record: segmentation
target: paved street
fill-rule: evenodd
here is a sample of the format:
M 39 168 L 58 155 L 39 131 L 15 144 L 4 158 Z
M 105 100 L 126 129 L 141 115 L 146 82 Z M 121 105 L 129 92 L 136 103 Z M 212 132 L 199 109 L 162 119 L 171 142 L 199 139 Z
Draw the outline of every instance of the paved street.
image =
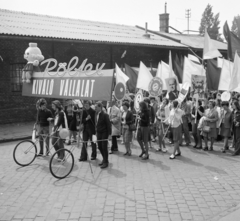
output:
M 151 151 L 150 160 L 146 161 L 139 159 L 140 147 L 133 145 L 133 156 L 123 157 L 124 147 L 120 144 L 118 153 L 110 156 L 110 168 L 102 170 L 97 166 L 101 159 L 99 153 L 97 161 L 91 162 L 93 170 L 93 175 L 88 162 L 78 163 L 79 149 L 74 149 L 75 166 L 70 176 L 62 180 L 57 180 L 49 173 L 49 158 L 38 158 L 30 166 L 21 168 L 13 162 L 12 151 L 17 142 L 0 144 L 0 153 L 1 157 L 0 164 L 0 220 L 31 221 L 54 220 L 85 220 L 97 221 L 124 220 L 152 221 L 159 220 L 163 221 L 198 220 L 220 220 L 220 218 L 237 209 L 240 202 L 240 157 L 232 157 L 229 153 L 225 154 L 219 153 L 220 145 L 212 152 L 205 152 L 182 146 L 182 156 L 174 160 L 169 160 L 169 153 L 157 153 Z M 168 145 L 168 151 L 171 152 L 172 147 Z

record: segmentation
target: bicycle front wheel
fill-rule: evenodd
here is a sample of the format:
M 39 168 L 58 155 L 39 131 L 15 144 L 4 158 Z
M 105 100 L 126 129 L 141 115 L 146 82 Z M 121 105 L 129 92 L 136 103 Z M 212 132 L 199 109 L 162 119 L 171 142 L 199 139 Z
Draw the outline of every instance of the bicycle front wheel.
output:
M 27 166 L 29 165 L 35 160 L 37 152 L 37 148 L 34 142 L 33 142 L 29 140 L 25 140 L 20 142 L 19 142 L 14 149 L 13 154 L 13 158 L 16 163 L 21 166 Z
M 53 176 L 58 179 L 62 179 L 68 176 L 71 172 L 73 168 L 74 164 L 74 158 L 72 152 L 67 149 L 60 149 L 53 154 L 50 161 L 50 166 L 49 164 L 50 171 Z

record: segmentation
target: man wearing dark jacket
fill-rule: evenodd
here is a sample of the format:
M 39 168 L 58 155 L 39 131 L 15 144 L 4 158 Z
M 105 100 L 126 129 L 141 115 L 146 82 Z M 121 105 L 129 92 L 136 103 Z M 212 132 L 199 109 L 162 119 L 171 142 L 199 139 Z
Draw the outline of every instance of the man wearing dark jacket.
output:
M 43 150 L 44 140 L 45 138 L 46 148 L 46 155 L 48 155 L 49 151 L 49 118 L 53 118 L 52 112 L 48 109 L 47 108 L 47 103 L 45 99 L 40 99 L 38 104 L 39 106 L 39 108 L 37 114 L 37 120 L 36 124 L 40 125 L 39 126 L 38 131 L 39 135 L 40 151 L 38 155 L 36 156 L 43 156 Z
M 91 142 L 92 149 L 91 160 L 95 160 L 97 156 L 96 148 L 96 144 L 93 142 L 92 141 L 92 136 L 96 134 L 95 125 L 95 110 L 94 110 L 89 106 L 91 106 L 91 102 L 89 101 L 85 101 L 83 112 L 82 120 L 83 126 L 83 145 L 80 158 L 79 161 L 86 161 L 87 159 L 87 144 L 89 139 Z
M 103 107 L 103 106 L 101 102 L 97 102 L 95 106 L 96 114 L 96 130 L 97 134 L 98 146 L 100 152 L 103 158 L 103 162 L 98 165 L 103 169 L 103 168 L 107 168 L 109 163 L 108 160 L 108 137 L 111 136 L 111 125 L 108 114 L 104 113 L 102 109 Z

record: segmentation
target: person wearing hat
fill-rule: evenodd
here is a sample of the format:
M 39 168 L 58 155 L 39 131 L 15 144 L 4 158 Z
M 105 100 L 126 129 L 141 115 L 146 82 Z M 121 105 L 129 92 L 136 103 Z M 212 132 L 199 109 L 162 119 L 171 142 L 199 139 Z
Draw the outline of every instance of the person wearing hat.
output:
M 79 161 L 86 161 L 87 159 L 87 144 L 90 139 L 91 142 L 92 149 L 91 160 L 95 160 L 97 156 L 96 145 L 96 143 L 92 142 L 92 136 L 96 134 L 95 125 L 95 115 L 96 111 L 91 108 L 91 101 L 88 100 L 84 102 L 84 106 L 82 118 L 83 128 L 83 146 L 81 151 L 81 155 L 79 159 Z
M 56 100 L 52 102 L 52 108 L 55 112 L 54 120 L 53 118 L 48 118 L 49 121 L 53 120 L 54 122 L 53 132 L 52 137 L 52 144 L 54 147 L 55 151 L 57 151 L 61 149 L 64 149 L 64 146 L 63 141 L 60 136 L 60 130 L 63 128 L 67 128 L 67 120 L 61 104 L 60 101 Z M 58 154 L 58 159 L 60 160 L 64 159 L 64 151 L 59 151 Z
M 109 163 L 108 158 L 108 139 L 110 135 L 111 137 L 111 125 L 108 114 L 103 111 L 103 106 L 101 102 L 97 102 L 95 106 L 96 114 L 96 130 L 97 136 L 98 148 L 103 158 L 102 162 L 99 165 L 102 169 L 107 168 Z
M 49 153 L 49 122 L 48 118 L 52 118 L 52 112 L 48 109 L 47 108 L 47 104 L 46 100 L 42 98 L 37 103 L 37 109 L 38 107 L 37 116 L 37 121 L 35 125 L 39 125 L 38 130 L 39 137 L 40 151 L 38 155 L 36 156 L 43 156 L 43 152 L 44 140 L 45 138 L 46 150 L 46 155 L 50 154 Z

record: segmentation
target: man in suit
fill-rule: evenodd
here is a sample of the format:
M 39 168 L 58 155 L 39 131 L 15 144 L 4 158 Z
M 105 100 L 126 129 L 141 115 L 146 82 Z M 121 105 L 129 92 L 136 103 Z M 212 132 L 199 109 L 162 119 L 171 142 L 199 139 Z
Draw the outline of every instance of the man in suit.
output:
M 101 102 L 97 102 L 95 106 L 96 114 L 96 128 L 98 144 L 98 148 L 103 158 L 103 160 L 99 165 L 102 169 L 105 168 L 107 168 L 109 163 L 108 160 L 108 137 L 111 136 L 111 124 L 109 119 L 109 115 L 103 111 L 103 106 Z
M 96 148 L 96 144 L 92 142 L 92 136 L 96 134 L 95 125 L 95 110 L 94 110 L 90 107 L 91 105 L 91 101 L 85 101 L 84 106 L 82 118 L 83 128 L 83 145 L 80 158 L 79 161 L 86 161 L 87 159 L 87 144 L 89 139 L 91 142 L 92 149 L 91 160 L 95 160 L 97 156 Z
M 168 93 L 169 101 L 172 101 L 178 98 L 179 91 L 177 89 L 177 82 L 175 78 L 170 78 L 168 81 L 169 90 L 170 90 Z

